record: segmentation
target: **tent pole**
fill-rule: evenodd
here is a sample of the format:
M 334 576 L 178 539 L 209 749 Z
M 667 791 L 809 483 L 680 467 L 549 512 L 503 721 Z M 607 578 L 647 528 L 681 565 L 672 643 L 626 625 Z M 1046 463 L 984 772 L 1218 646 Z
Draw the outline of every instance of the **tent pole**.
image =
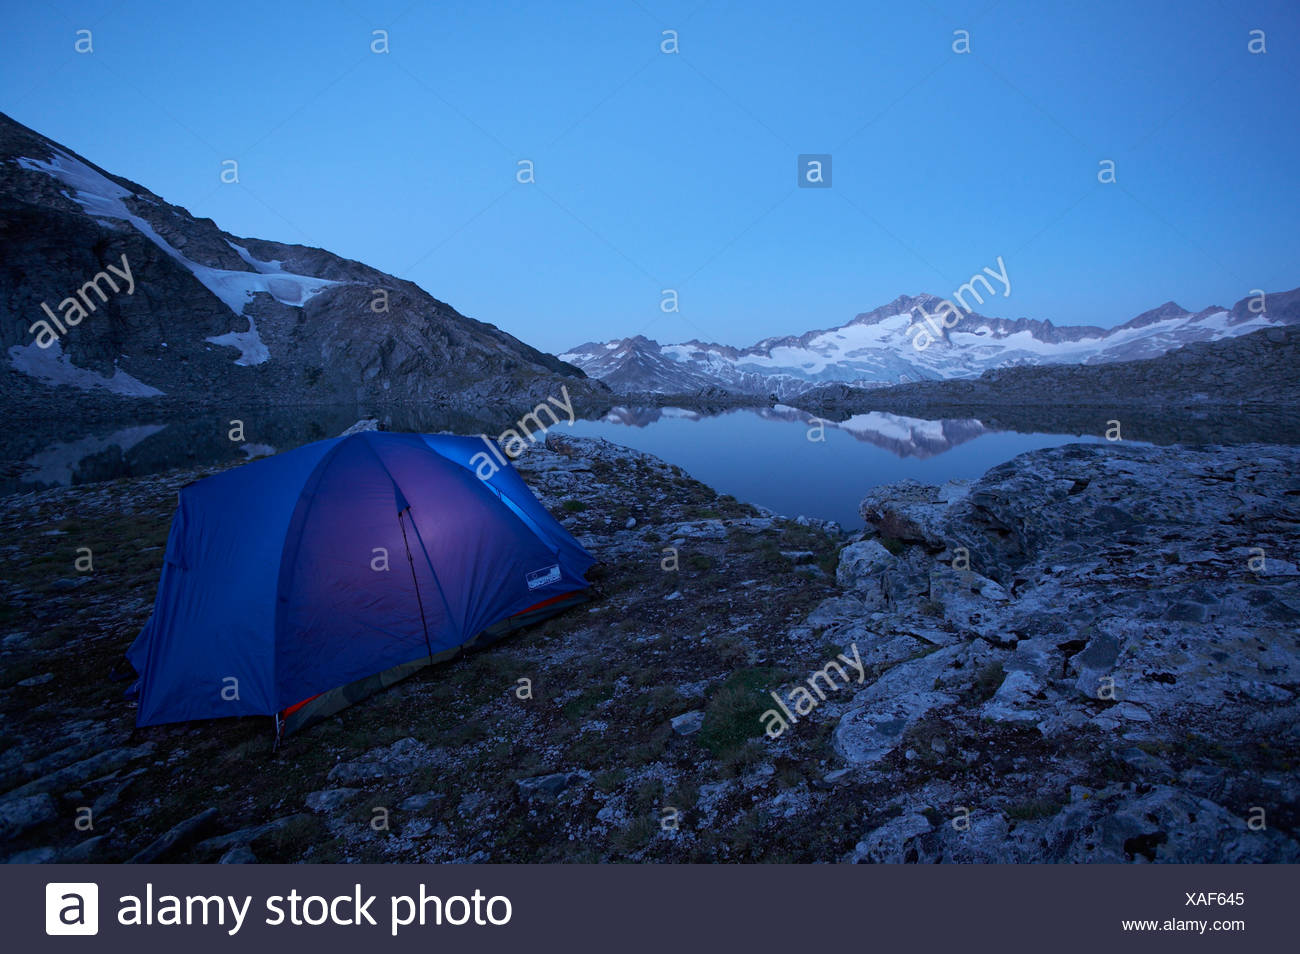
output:
M 422 624 L 426 645 L 431 665 L 433 661 L 433 655 L 427 627 L 427 623 L 420 593 L 412 555 L 407 537 L 403 515 L 410 510 L 409 506 L 404 510 L 398 512 L 399 524 L 401 528 L 405 547 L 411 572 Z

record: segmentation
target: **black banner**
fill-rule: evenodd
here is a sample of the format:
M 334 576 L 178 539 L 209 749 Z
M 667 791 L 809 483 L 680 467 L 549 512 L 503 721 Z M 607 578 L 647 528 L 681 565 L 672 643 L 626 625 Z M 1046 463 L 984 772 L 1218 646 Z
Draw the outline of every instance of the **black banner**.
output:
M 70 948 L 58 935 L 82 936 L 81 947 L 139 951 L 280 950 L 285 943 L 309 942 L 333 951 L 358 942 L 394 950 L 448 951 L 591 950 L 797 950 L 847 944 L 858 950 L 938 949 L 945 944 L 1000 951 L 1095 951 L 1103 949 L 1154 951 L 1284 950 L 1294 948 L 1294 866 L 992 866 L 986 867 L 704 866 L 303 866 L 156 866 L 18 866 L 0 870 L 8 950 Z

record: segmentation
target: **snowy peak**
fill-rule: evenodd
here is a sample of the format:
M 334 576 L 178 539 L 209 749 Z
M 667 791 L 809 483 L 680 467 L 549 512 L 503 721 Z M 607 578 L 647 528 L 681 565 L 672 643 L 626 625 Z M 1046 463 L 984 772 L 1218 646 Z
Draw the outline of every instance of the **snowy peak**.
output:
M 857 315 L 847 324 L 873 324 L 896 315 L 914 313 L 919 310 L 932 314 L 938 307 L 942 300 L 936 296 L 923 293 L 915 296 L 901 295 L 888 304 L 876 308 L 871 311 Z
M 581 368 L 590 376 L 599 378 L 612 388 L 623 393 L 647 392 L 670 393 L 692 393 L 706 387 L 716 386 L 717 382 L 705 372 L 693 368 L 690 362 L 674 360 L 672 356 L 665 354 L 658 342 L 639 336 L 603 343 L 586 343 L 559 358 Z
M 1300 323 L 1300 289 L 1240 301 L 1231 311 L 1215 306 L 1193 314 L 1171 300 L 1113 328 L 1055 325 L 1049 320 L 995 318 L 964 311 L 955 323 L 935 319 L 946 299 L 930 294 L 902 295 L 837 327 L 808 331 L 796 336 L 770 337 L 744 348 L 693 341 L 663 345 L 640 337 L 602 344 L 590 342 L 561 356 L 619 391 L 682 393 L 708 384 L 742 393 L 791 397 L 817 386 L 836 381 L 867 388 L 924 380 L 977 377 L 988 369 L 1020 365 L 1104 363 L 1154 357 L 1189 343 L 1235 336 L 1273 325 Z
M 1300 323 L 1300 288 L 1285 292 L 1277 292 L 1264 295 L 1255 294 L 1236 303 L 1230 312 L 1227 321 L 1230 326 L 1262 320 L 1266 322 L 1279 325 Z
M 1148 310 L 1119 326 L 1114 330 L 1142 328 L 1164 321 L 1180 321 L 1187 318 L 1192 314 L 1173 301 L 1167 301 L 1158 307 Z M 1210 309 L 1219 311 L 1223 309 Z

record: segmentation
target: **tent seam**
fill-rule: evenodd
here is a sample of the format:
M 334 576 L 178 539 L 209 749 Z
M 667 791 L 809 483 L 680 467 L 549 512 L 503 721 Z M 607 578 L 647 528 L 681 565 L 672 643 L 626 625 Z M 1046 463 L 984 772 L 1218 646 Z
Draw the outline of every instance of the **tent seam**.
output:
M 437 572 L 428 553 L 418 527 L 412 519 L 412 527 L 442 602 L 448 619 L 452 621 L 456 628 L 457 633 L 464 639 L 464 620 L 457 620 L 447 600 Z M 405 494 L 396 480 L 382 459 L 368 441 L 362 441 L 375 459 L 396 490 L 405 498 Z M 419 447 L 435 454 L 421 439 Z M 413 577 L 418 599 L 418 585 Z M 407 548 L 409 558 L 410 550 L 408 543 Z M 398 511 L 399 523 L 401 511 Z M 426 627 L 426 641 L 427 639 L 427 625 Z M 407 510 L 411 509 L 408 503 Z M 441 455 L 436 455 L 441 459 Z
M 281 548 L 280 562 L 277 568 L 274 596 L 274 611 L 271 636 L 272 642 L 271 688 L 275 695 L 274 702 L 276 715 L 282 709 L 279 694 L 278 672 L 279 656 L 278 650 L 282 617 L 281 584 L 292 581 L 296 574 L 296 560 L 302 528 L 316 500 L 316 490 L 324 476 L 324 472 L 333 462 L 339 450 L 347 441 L 349 437 L 342 437 L 321 459 L 309 474 L 295 501 L 289 524 L 286 528 L 285 546 Z M 287 547 L 292 539 L 294 548 L 295 565 L 289 567 L 290 580 L 284 581 L 284 563 Z M 310 496 L 300 518 L 295 521 L 294 517 L 310 486 Z M 295 528 L 299 533 L 293 535 Z

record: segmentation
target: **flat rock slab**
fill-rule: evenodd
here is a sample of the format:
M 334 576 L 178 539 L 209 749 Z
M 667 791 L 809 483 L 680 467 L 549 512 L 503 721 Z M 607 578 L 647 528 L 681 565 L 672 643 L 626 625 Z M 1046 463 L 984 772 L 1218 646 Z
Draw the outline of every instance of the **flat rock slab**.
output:
M 195 846 L 198 853 L 212 852 L 224 852 L 236 847 L 249 845 L 261 838 L 273 833 L 310 816 L 301 813 L 297 813 L 275 819 L 260 825 L 251 826 L 208 838 Z
M 404 738 L 390 745 L 369 751 L 360 759 L 335 765 L 327 775 L 327 781 L 349 784 L 398 777 L 410 774 L 421 768 L 436 764 L 446 756 L 441 750 L 431 749 L 413 738 Z
M 361 793 L 361 789 L 343 787 L 311 792 L 305 798 L 307 807 L 314 812 L 326 813 L 334 811 L 353 800 Z
M 694 710 L 672 718 L 671 723 L 673 730 L 682 735 L 689 735 L 699 731 L 703 727 L 704 713 L 699 710 Z
M 399 810 L 416 812 L 421 811 L 444 799 L 444 795 L 436 792 L 430 792 L 409 796 L 399 803 Z
M 53 797 L 46 792 L 34 795 L 11 797 L 0 802 L 0 839 L 8 840 L 14 838 L 33 827 L 48 822 L 56 816 L 56 807 Z
M 833 742 L 836 753 L 853 765 L 860 767 L 870 767 L 895 750 L 901 742 L 907 730 L 919 719 L 933 709 L 953 703 L 956 698 L 946 693 L 936 692 L 912 691 L 871 706 L 852 709 L 843 715 L 834 731 Z
M 562 772 L 518 780 L 517 784 L 520 794 L 528 799 L 539 798 L 554 798 L 577 782 L 583 780 L 583 775 L 575 772 Z
M 10 794 L 15 796 L 47 792 L 61 792 L 80 785 L 88 781 L 105 775 L 132 761 L 146 757 L 153 753 L 154 743 L 147 742 L 139 746 L 115 748 L 98 753 L 20 786 Z
M 170 852 L 192 841 L 205 829 L 214 823 L 218 813 L 216 808 L 209 808 L 179 823 L 140 851 L 128 861 L 133 864 L 145 864 L 157 862 Z

